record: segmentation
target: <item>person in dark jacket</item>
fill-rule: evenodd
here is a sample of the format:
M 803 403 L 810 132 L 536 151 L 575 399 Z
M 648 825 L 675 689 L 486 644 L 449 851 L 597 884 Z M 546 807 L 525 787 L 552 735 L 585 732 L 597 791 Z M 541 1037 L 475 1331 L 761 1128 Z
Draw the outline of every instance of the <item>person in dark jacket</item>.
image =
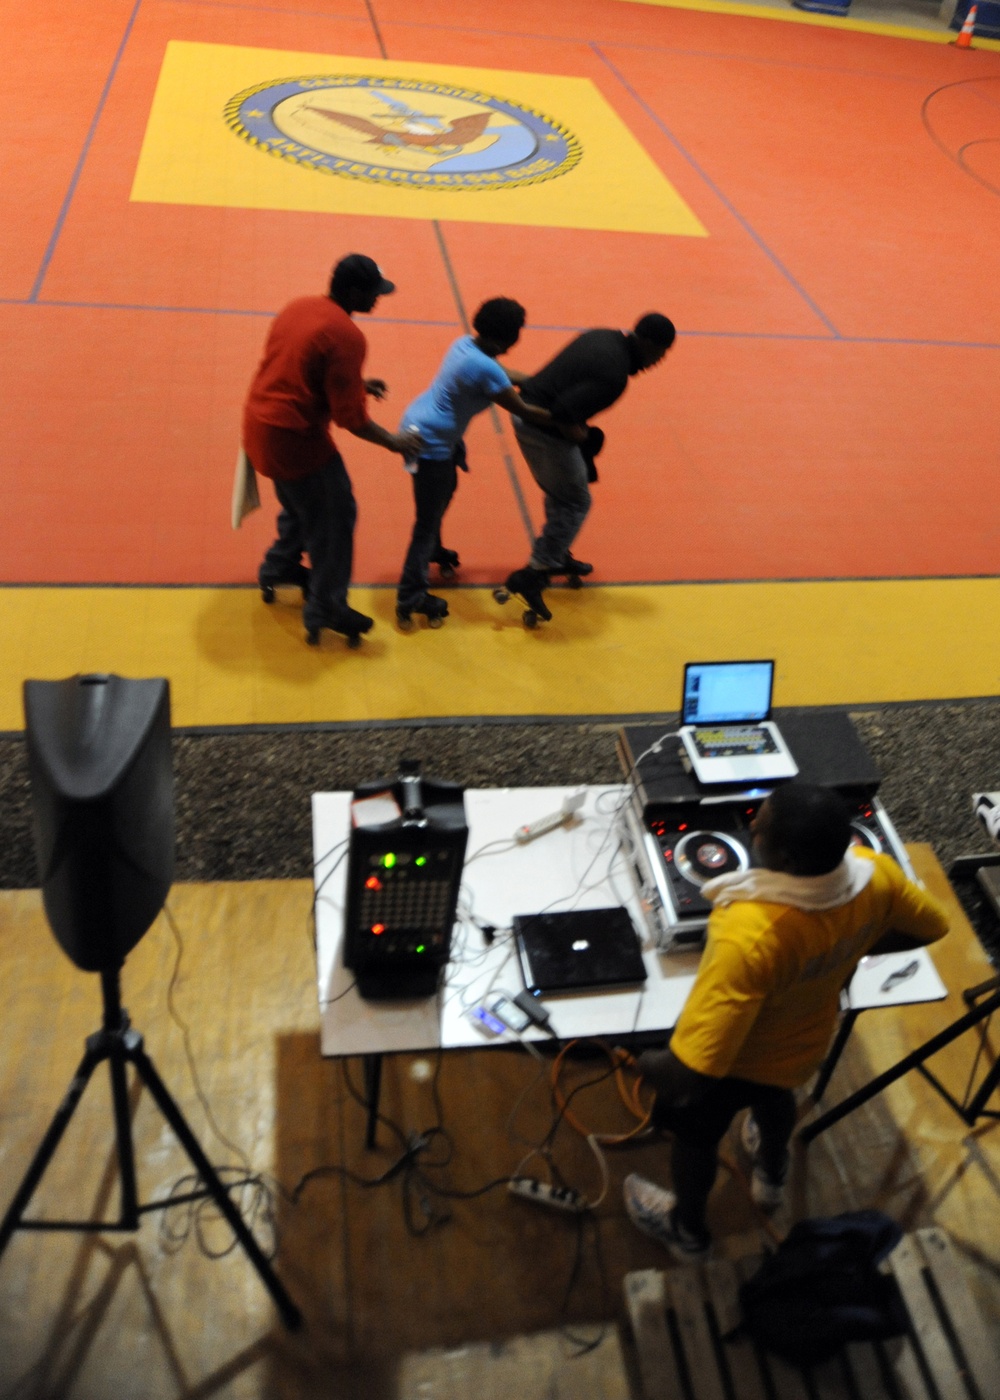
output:
M 545 524 L 526 566 L 513 572 L 506 581 L 506 590 L 523 598 L 541 619 L 552 618 L 542 596 L 552 573 L 569 573 L 582 577 L 592 572 L 592 565 L 574 559 L 570 551 L 591 507 L 587 454 L 588 436 L 593 443 L 595 434 L 588 421 L 611 406 L 623 395 L 631 377 L 657 365 L 664 357 L 676 338 L 675 326 L 667 317 L 653 311 L 641 317 L 630 332 L 607 329 L 588 330 L 569 343 L 541 371 L 524 381 L 519 388 L 524 401 L 550 411 L 552 426 L 541 426 L 515 418 L 514 429 L 522 454 L 544 495 Z

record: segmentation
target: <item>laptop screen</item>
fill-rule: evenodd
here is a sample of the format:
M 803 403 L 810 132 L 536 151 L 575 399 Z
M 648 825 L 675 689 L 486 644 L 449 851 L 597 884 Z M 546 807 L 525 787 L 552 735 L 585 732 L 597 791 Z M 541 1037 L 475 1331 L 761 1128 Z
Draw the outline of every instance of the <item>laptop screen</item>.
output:
M 749 723 L 766 719 L 770 715 L 774 662 L 756 661 L 689 663 L 685 666 L 682 713 L 682 723 L 689 724 Z

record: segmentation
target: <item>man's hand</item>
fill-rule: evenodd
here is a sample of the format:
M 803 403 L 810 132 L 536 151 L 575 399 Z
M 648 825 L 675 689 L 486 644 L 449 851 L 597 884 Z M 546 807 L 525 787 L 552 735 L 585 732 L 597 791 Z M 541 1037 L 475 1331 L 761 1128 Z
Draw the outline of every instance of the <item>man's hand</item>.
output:
M 382 400 L 386 398 L 388 393 L 388 387 L 385 381 L 380 378 L 364 379 L 364 386 L 367 394 L 373 397 L 377 400 Z
M 559 424 L 559 429 L 563 436 L 570 441 L 578 445 L 582 445 L 587 442 L 588 430 L 587 424 Z
M 369 419 L 361 428 L 347 429 L 360 439 L 374 443 L 390 451 L 399 453 L 408 458 L 417 458 L 425 446 L 418 432 L 412 428 L 399 433 L 393 433 Z
M 394 439 L 393 449 L 408 458 L 418 458 L 425 445 L 418 431 L 414 429 L 407 429 L 400 433 L 393 435 Z

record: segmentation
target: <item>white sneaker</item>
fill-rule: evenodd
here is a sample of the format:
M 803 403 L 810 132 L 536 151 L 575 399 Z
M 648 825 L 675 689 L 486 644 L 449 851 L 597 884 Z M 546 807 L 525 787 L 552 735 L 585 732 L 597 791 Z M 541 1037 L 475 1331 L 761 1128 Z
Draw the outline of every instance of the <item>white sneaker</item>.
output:
M 676 1195 L 633 1173 L 624 1180 L 623 1187 L 624 1205 L 631 1221 L 638 1229 L 664 1247 L 677 1261 L 694 1262 L 707 1258 L 710 1247 L 709 1236 L 692 1236 L 676 1222 Z
M 750 1160 L 752 1167 L 750 1185 L 751 1198 L 760 1209 L 769 1213 L 777 1210 L 783 1204 L 785 1195 L 785 1179 L 776 1182 L 766 1174 L 757 1161 L 760 1147 L 760 1129 L 751 1111 L 747 1111 L 740 1129 L 740 1143 Z
M 995 845 L 1000 846 L 1000 792 L 973 793 L 972 799 L 974 813 L 982 823 Z

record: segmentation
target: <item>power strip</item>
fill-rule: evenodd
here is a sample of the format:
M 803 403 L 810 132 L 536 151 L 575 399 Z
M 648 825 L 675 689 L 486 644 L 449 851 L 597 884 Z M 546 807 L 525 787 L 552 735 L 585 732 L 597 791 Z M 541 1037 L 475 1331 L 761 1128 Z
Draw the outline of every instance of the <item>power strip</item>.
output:
M 571 1188 L 560 1188 L 534 1178 L 520 1177 L 509 1180 L 508 1189 L 511 1194 L 544 1205 L 571 1213 L 582 1213 L 589 1209 L 588 1201 Z

